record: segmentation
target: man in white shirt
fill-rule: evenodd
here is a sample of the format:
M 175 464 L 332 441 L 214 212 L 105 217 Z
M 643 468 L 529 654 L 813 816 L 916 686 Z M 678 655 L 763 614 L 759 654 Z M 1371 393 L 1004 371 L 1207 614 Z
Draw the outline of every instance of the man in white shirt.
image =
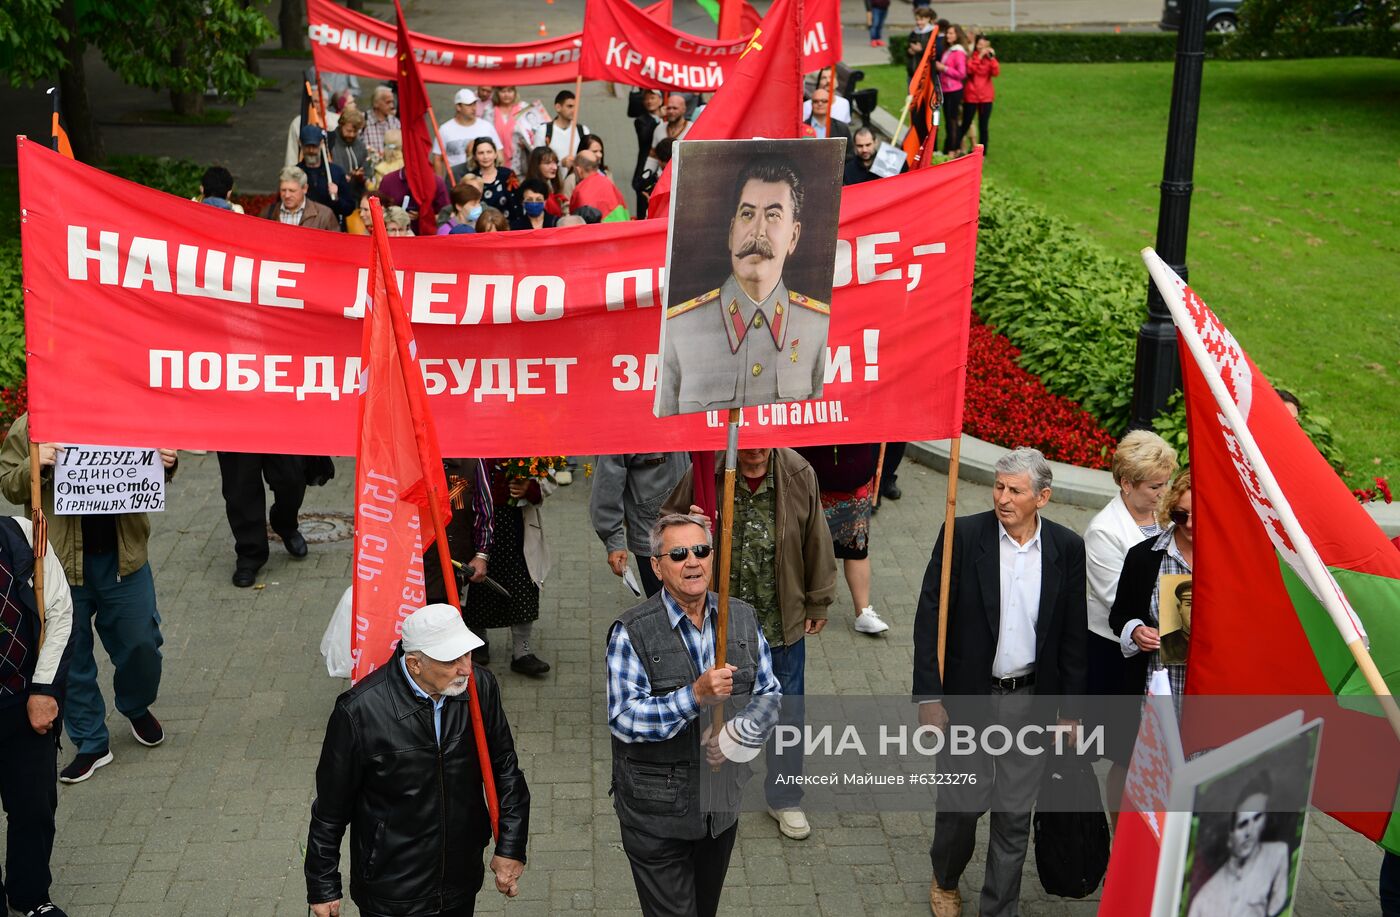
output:
M 479 137 L 487 137 L 493 140 L 499 149 L 501 140 L 493 125 L 477 116 L 478 97 L 472 89 L 462 88 L 455 96 L 455 113 L 453 118 L 443 123 L 439 129 L 442 142 L 446 147 L 446 156 L 449 167 L 454 167 L 465 163 L 472 141 Z M 438 168 L 441 152 L 435 139 L 432 150 L 433 168 Z
M 851 121 L 851 105 L 849 100 L 840 94 L 834 94 L 831 101 L 831 115 L 833 119 L 841 121 L 848 125 Z M 821 89 L 832 93 L 830 70 L 822 70 L 819 74 L 816 85 L 813 90 Z M 812 102 L 809 97 L 803 104 L 803 120 L 808 121 L 812 116 Z
M 914 688 L 922 725 L 945 731 L 950 720 L 978 729 L 997 723 L 1016 737 L 1024 725 L 1074 725 L 1074 697 L 1085 691 L 1087 640 L 1085 552 L 1082 539 L 1072 531 L 1039 515 L 1051 497 L 1051 467 L 1038 450 L 1018 447 L 997 461 L 993 511 L 958 519 L 954 528 L 944 664 L 940 672 L 937 650 L 944 537 L 940 532 L 920 593 L 914 625 Z M 1029 837 L 1030 816 L 1047 756 L 1022 753 L 1015 747 L 1005 754 L 940 754 L 938 767 L 941 774 L 970 775 L 967 783 L 940 786 L 931 857 L 933 876 L 929 902 L 935 917 L 957 917 L 963 907 L 957 885 L 974 852 L 978 820 L 992 809 L 986 871 L 978 912 L 985 917 L 1013 917 L 1018 913 L 1021 875 Z
M 647 169 L 659 174 L 662 164 L 656 153 L 656 148 L 667 139 L 678 141 L 685 138 L 694 122 L 686 118 L 687 104 L 685 97 L 678 92 L 666 95 L 661 112 L 662 121 L 656 127 L 653 133 L 651 148 L 646 164 Z
M 533 138 L 533 146 L 548 146 L 556 153 L 564 170 L 571 168 L 573 157 L 581 146 L 581 140 L 591 132 L 585 124 L 576 124 L 577 112 L 577 98 L 571 90 L 563 90 L 556 94 L 554 102 L 555 118 L 538 128 Z

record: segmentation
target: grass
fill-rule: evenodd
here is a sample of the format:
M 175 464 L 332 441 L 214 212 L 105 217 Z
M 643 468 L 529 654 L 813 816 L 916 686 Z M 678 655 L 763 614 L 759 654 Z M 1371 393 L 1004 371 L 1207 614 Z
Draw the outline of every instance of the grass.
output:
M 1187 259 L 1192 283 L 1270 379 L 1308 394 L 1304 403 L 1329 417 L 1353 481 L 1400 474 L 1400 173 L 1400 60 L 1351 59 L 1205 63 Z M 1139 248 L 1154 243 L 1172 73 L 1172 64 L 1004 64 L 991 129 L 994 142 L 986 176 L 1025 194 L 1125 259 L 1136 259 Z M 897 111 L 908 86 L 902 66 L 865 69 L 887 107 Z
M 123 124 L 206 127 L 211 126 L 225 126 L 229 124 L 234 112 L 227 108 L 206 108 L 203 112 L 196 114 L 181 114 L 167 109 L 139 110 L 126 113 L 118 121 Z

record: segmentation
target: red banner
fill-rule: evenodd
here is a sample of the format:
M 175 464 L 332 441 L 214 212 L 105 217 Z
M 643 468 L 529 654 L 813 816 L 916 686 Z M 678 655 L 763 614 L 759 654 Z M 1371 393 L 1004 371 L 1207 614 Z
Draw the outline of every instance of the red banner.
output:
M 585 12 L 580 70 L 584 78 L 687 92 L 715 92 L 751 47 L 761 47 L 765 38 L 761 32 L 735 40 L 707 40 L 679 31 L 647 15 L 626 0 L 589 0 Z M 836 64 L 841 56 L 839 0 L 811 0 L 803 5 L 802 69 L 807 73 Z
M 577 76 L 581 33 L 575 32 L 533 42 L 494 45 L 459 42 L 415 32 L 409 32 L 424 82 L 442 84 L 534 85 L 574 81 Z M 306 0 L 309 38 L 317 70 L 395 80 L 396 76 L 397 35 L 395 25 L 347 8 L 329 0 Z M 647 13 L 669 22 L 671 0 L 663 0 L 646 9 Z
M 179 449 L 354 455 L 361 325 L 367 291 L 368 240 L 233 214 L 145 188 L 61 156 L 21 137 L 18 142 L 32 435 L 45 440 L 133 446 L 159 442 Z M 532 231 L 391 240 L 444 455 L 589 454 L 719 448 L 725 441 L 725 418 L 717 412 L 658 420 L 652 416 L 666 230 L 661 220 Z M 946 438 L 959 434 L 982 160 L 975 154 L 933 168 L 847 188 L 842 201 L 823 399 L 744 410 L 742 441 L 755 447 Z M 716 286 L 726 277 L 725 223 L 717 220 L 715 239 L 697 240 L 696 257 L 717 257 Z

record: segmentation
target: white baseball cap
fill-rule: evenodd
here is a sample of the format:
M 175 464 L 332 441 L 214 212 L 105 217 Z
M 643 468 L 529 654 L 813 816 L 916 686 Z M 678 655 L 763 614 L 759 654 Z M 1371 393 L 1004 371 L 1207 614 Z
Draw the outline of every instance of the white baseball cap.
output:
M 458 91 L 454 99 L 454 104 L 473 104 L 479 101 L 476 93 L 471 88 L 463 88 Z
M 484 641 L 472 632 L 465 624 L 458 609 L 448 604 L 439 603 L 425 606 L 412 613 L 404 620 L 401 631 L 401 643 L 405 652 L 418 651 L 437 661 L 450 662 L 483 645 Z

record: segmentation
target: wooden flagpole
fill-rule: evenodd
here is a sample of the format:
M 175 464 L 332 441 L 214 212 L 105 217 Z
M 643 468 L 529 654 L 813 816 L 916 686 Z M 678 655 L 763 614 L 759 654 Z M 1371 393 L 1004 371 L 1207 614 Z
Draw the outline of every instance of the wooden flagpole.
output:
M 825 134 L 828 139 L 831 135 L 831 130 L 832 112 L 836 95 L 836 77 L 837 75 L 835 63 L 830 68 L 830 84 L 828 88 L 828 109 L 825 121 Z
M 460 609 L 461 603 L 451 559 L 441 506 L 447 501 L 447 495 L 439 489 L 437 476 L 429 466 L 430 455 L 422 435 L 426 430 L 426 418 L 419 416 L 416 399 L 408 398 L 414 428 L 421 434 L 416 438 L 417 453 L 424 472 L 428 506 L 446 593 L 450 603 Z M 394 328 L 394 338 L 402 370 L 416 365 L 401 329 L 408 328 L 408 316 L 404 310 L 388 248 L 381 203 L 376 198 L 370 198 L 375 246 L 382 258 L 381 269 Z M 474 668 L 466 690 L 468 698 L 473 730 L 493 838 L 499 841 L 499 801 L 496 788 L 494 770 L 485 733 Z
M 885 459 L 888 443 L 880 442 L 877 460 L 877 466 L 874 477 L 874 493 L 872 497 L 872 506 L 878 506 L 879 502 L 883 465 Z
M 40 629 L 37 652 L 43 645 L 46 634 L 46 614 L 44 584 L 44 559 L 47 552 L 46 520 L 42 509 L 42 492 L 41 469 L 38 444 L 31 440 L 29 457 L 31 482 L 30 492 L 32 529 L 31 538 L 35 562 L 32 576 L 35 604 L 40 624 Z
M 445 144 L 441 136 L 438 121 L 430 103 L 428 109 L 428 115 L 435 140 L 441 153 L 440 160 L 445 173 L 444 178 L 450 189 L 455 187 L 458 182 L 453 178 L 450 164 L 448 164 Z M 431 207 L 431 202 L 427 205 Z
M 723 484 L 720 506 L 720 518 L 718 576 L 717 590 L 718 600 L 715 627 L 715 669 L 721 669 L 727 664 L 727 638 L 732 556 L 732 525 L 736 478 L 738 437 L 741 409 L 734 408 L 729 410 Z M 712 735 L 717 735 L 724 724 L 724 704 L 714 707 L 712 718 Z
M 952 438 L 951 442 L 944 530 L 944 539 L 940 570 L 938 632 L 937 639 L 937 659 L 940 678 L 943 674 L 949 613 L 949 601 L 957 491 L 959 469 L 961 436 Z

